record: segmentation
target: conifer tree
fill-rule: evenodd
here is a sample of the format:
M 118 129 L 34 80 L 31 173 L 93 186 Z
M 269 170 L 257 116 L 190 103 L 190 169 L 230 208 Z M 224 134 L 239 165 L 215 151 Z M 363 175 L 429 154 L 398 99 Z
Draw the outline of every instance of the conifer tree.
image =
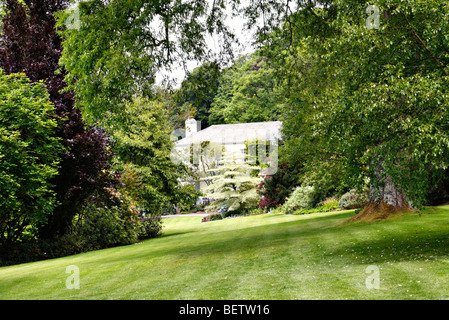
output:
M 216 210 L 225 203 L 225 205 L 228 211 L 239 211 L 251 208 L 255 208 L 258 204 L 260 197 L 257 191 L 257 185 L 263 180 L 259 175 L 261 167 L 247 163 L 244 158 L 243 154 L 228 151 L 223 154 L 221 165 L 211 170 L 213 172 L 212 179 L 212 183 L 203 190 L 209 198 L 215 199 L 208 207 L 209 210 Z

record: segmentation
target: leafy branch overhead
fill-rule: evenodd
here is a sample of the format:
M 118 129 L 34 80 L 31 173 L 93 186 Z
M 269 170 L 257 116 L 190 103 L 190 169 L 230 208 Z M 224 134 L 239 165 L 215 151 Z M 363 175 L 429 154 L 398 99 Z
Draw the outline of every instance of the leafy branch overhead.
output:
M 225 8 L 220 0 L 211 7 L 208 1 L 196 0 L 187 3 L 178 1 L 114 0 L 106 3 L 100 0 L 79 2 L 79 13 L 81 21 L 81 29 L 64 29 L 64 23 L 70 16 L 69 10 L 59 16 L 59 25 L 62 29 L 61 34 L 64 47 L 61 62 L 69 72 L 67 79 L 79 99 L 77 105 L 88 114 L 91 121 L 98 120 L 106 121 L 115 115 L 121 108 L 123 100 L 129 100 L 135 94 L 151 97 L 151 86 L 154 82 L 156 72 L 164 68 L 168 69 L 179 63 L 183 64 L 194 58 L 207 60 L 211 55 L 206 45 L 206 35 L 214 33 L 220 35 L 222 40 L 221 57 L 232 57 L 231 44 L 235 40 L 227 25 L 223 23 Z

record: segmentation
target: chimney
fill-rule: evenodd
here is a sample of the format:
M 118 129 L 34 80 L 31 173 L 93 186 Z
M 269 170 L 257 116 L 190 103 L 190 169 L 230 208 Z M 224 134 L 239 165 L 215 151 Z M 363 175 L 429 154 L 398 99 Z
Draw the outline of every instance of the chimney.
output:
M 186 131 L 185 132 L 185 136 L 186 138 L 200 131 L 201 131 L 201 121 L 196 121 L 196 120 L 192 118 L 193 119 L 187 119 L 185 122 L 185 127 Z

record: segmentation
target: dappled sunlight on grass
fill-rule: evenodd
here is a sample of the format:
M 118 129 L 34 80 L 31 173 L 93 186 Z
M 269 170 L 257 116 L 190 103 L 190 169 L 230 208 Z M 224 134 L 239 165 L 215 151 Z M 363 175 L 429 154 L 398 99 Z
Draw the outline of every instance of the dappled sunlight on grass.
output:
M 107 249 L 53 260 L 0 268 L 0 299 L 28 298 L 39 299 L 174 299 L 354 299 L 443 298 L 448 295 L 449 281 L 446 276 L 449 265 L 449 206 L 425 209 L 421 214 L 412 214 L 385 220 L 366 222 L 342 223 L 354 215 L 354 211 L 319 213 L 301 216 L 273 214 L 244 217 L 201 223 L 201 217 L 181 217 L 164 219 L 163 236 L 127 246 Z M 65 289 L 66 270 L 67 265 L 77 265 L 80 270 L 81 283 L 79 291 Z M 368 290 L 365 284 L 367 275 L 366 268 L 372 264 L 380 269 L 380 289 Z

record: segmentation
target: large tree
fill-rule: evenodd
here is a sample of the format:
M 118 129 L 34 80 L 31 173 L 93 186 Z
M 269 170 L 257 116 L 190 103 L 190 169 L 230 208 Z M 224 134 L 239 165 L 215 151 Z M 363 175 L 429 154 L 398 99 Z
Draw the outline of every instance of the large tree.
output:
M 275 80 L 276 103 L 283 123 L 282 131 L 283 139 L 279 151 L 279 162 L 288 164 L 280 173 L 294 177 L 295 184 L 313 185 L 318 200 L 323 200 L 327 197 L 340 193 L 345 188 L 343 155 L 330 144 L 328 138 L 321 134 L 320 129 L 321 122 L 316 120 L 322 115 L 326 117 L 326 105 L 319 102 L 321 98 L 332 83 L 321 56 L 327 53 L 327 47 L 323 45 L 330 38 L 335 36 L 336 28 L 331 25 L 336 16 L 336 8 L 328 1 L 321 1 L 315 5 L 310 1 L 308 6 L 289 15 L 282 24 L 271 33 L 265 37 L 264 45 L 260 50 L 260 54 L 267 58 L 267 63 Z M 275 178 L 268 182 L 274 188 L 283 188 L 282 183 Z
M 217 92 L 218 86 L 218 81 L 220 73 L 220 66 L 215 62 L 207 62 L 196 68 L 191 72 L 187 74 L 187 78 L 182 83 L 180 88 L 176 94 L 180 111 L 181 110 L 185 110 L 191 107 L 194 111 L 195 119 L 201 121 L 201 126 L 203 129 L 209 127 L 209 118 L 211 105 Z
M 447 130 L 449 100 L 447 96 L 448 80 L 449 46 L 447 32 L 449 26 L 447 18 L 449 11 L 445 2 L 436 0 L 423 2 L 419 1 L 408 2 L 384 0 L 367 3 L 356 1 L 337 1 L 339 14 L 334 24 L 339 31 L 338 35 L 328 42 L 331 49 L 325 59 L 327 70 L 333 77 L 333 85 L 321 102 L 328 106 L 325 117 L 321 117 L 325 126 L 325 134 L 345 157 L 351 176 L 359 181 L 367 177 L 370 187 L 370 200 L 373 205 L 385 204 L 391 209 L 402 209 L 423 205 L 427 192 L 439 178 L 449 159 L 449 137 Z
M 97 190 L 113 184 L 114 180 L 108 173 L 110 166 L 109 161 L 112 155 L 109 147 L 110 140 L 101 128 L 85 126 L 81 113 L 74 105 L 74 93 L 66 90 L 65 71 L 59 64 L 62 50 L 62 42 L 55 29 L 55 13 L 66 8 L 70 2 L 63 0 L 1 0 L 7 13 L 3 19 L 2 36 L 0 50 L 0 66 L 7 74 L 19 72 L 24 72 L 32 82 L 43 81 L 54 106 L 54 111 L 59 123 L 56 134 L 61 137 L 66 151 L 60 154 L 61 159 L 60 168 L 58 174 L 53 180 L 56 199 L 59 204 L 48 218 L 47 223 L 42 225 L 40 231 L 41 237 L 49 237 L 65 232 L 69 226 L 80 204 L 90 195 Z
M 326 165 L 344 168 L 340 175 L 348 186 L 370 186 L 370 209 L 387 208 L 391 210 L 405 209 L 422 205 L 428 192 L 441 179 L 448 162 L 447 107 L 447 65 L 448 61 L 447 24 L 447 7 L 441 0 L 425 2 L 377 1 L 373 3 L 357 1 L 335 1 L 331 8 L 316 7 L 310 19 L 325 17 L 321 33 L 311 37 L 299 23 L 299 31 L 287 24 L 286 41 L 292 49 L 285 57 L 287 68 L 281 69 L 288 75 L 290 66 L 297 66 L 292 70 L 299 70 L 296 77 L 286 77 L 286 85 L 285 132 L 292 156 L 299 155 L 310 157 L 313 161 L 304 160 L 306 166 L 319 164 L 325 158 L 317 158 L 313 153 L 327 157 Z M 297 35 L 300 41 L 291 41 L 291 35 Z M 313 45 L 316 40 L 320 40 L 321 46 Z
M 161 102 L 148 100 L 138 96 L 124 106 L 124 114 L 127 120 L 119 129 L 113 133 L 115 137 L 115 150 L 117 154 L 116 160 L 118 167 L 123 168 L 123 175 L 124 189 L 147 215 L 157 216 L 162 214 L 162 210 L 170 204 L 176 204 L 182 195 L 182 190 L 178 190 L 178 178 L 184 174 L 184 167 L 173 163 L 169 157 L 174 143 L 170 140 L 171 128 L 169 124 L 168 114 Z
M 119 117 L 124 108 L 125 101 L 131 101 L 133 96 L 152 97 L 152 86 L 155 80 L 155 73 L 163 69 L 169 69 L 178 64 L 184 64 L 189 60 L 196 58 L 202 61 L 210 61 L 211 55 L 205 43 L 207 34 L 219 33 L 223 42 L 222 48 L 223 55 L 231 53 L 233 35 L 223 21 L 225 13 L 224 1 L 216 1 L 211 7 L 208 1 L 200 0 L 185 2 L 167 0 L 161 1 L 135 0 L 115 0 L 111 1 L 93 0 L 79 2 L 80 29 L 66 29 L 62 32 L 64 39 L 64 49 L 61 62 L 69 72 L 67 78 L 77 97 L 77 103 L 91 121 L 97 120 L 110 125 Z M 70 15 L 69 11 L 59 19 L 62 26 Z
M 266 57 L 262 56 L 258 51 L 250 55 L 242 57 L 236 60 L 232 66 L 223 70 L 219 78 L 219 86 L 210 110 L 210 121 L 215 124 L 222 123 L 237 123 L 270 121 L 277 120 L 278 116 L 277 107 L 277 96 L 275 91 L 276 81 Z
M 447 65 L 448 61 L 447 26 L 447 7 L 444 1 L 422 1 L 377 1 L 373 2 L 355 1 L 334 1 L 330 4 L 314 2 L 288 17 L 279 29 L 265 37 L 264 55 L 270 58 L 280 80 L 278 87 L 284 125 L 283 129 L 285 145 L 281 151 L 282 158 L 303 164 L 302 177 L 315 185 L 323 175 L 335 180 L 332 185 L 345 187 L 369 185 L 370 189 L 370 208 L 382 207 L 395 210 L 419 206 L 424 203 L 427 194 L 443 177 L 448 162 L 447 107 Z
M 264 0 L 244 2 L 233 0 L 194 0 L 186 2 L 174 0 L 151 1 L 147 0 L 92 0 L 79 2 L 78 7 L 81 28 L 66 29 L 61 32 L 64 39 L 64 49 L 61 60 L 63 65 L 68 71 L 67 80 L 77 96 L 77 103 L 91 121 L 98 120 L 104 123 L 111 123 L 119 116 L 124 106 L 124 101 L 131 101 L 133 96 L 152 97 L 151 88 L 157 72 L 181 65 L 186 67 L 188 61 L 197 60 L 200 64 L 216 60 L 209 69 L 213 72 L 216 64 L 223 66 L 228 64 L 234 56 L 236 37 L 226 17 L 237 15 L 245 16 L 246 20 L 244 32 L 248 29 L 255 28 L 259 41 L 265 41 L 269 31 L 278 26 L 281 21 L 291 13 L 294 7 L 309 9 L 315 1 Z M 214 36 L 219 48 L 218 54 L 208 46 L 208 39 Z M 70 16 L 70 12 L 60 15 L 59 22 L 61 27 Z

